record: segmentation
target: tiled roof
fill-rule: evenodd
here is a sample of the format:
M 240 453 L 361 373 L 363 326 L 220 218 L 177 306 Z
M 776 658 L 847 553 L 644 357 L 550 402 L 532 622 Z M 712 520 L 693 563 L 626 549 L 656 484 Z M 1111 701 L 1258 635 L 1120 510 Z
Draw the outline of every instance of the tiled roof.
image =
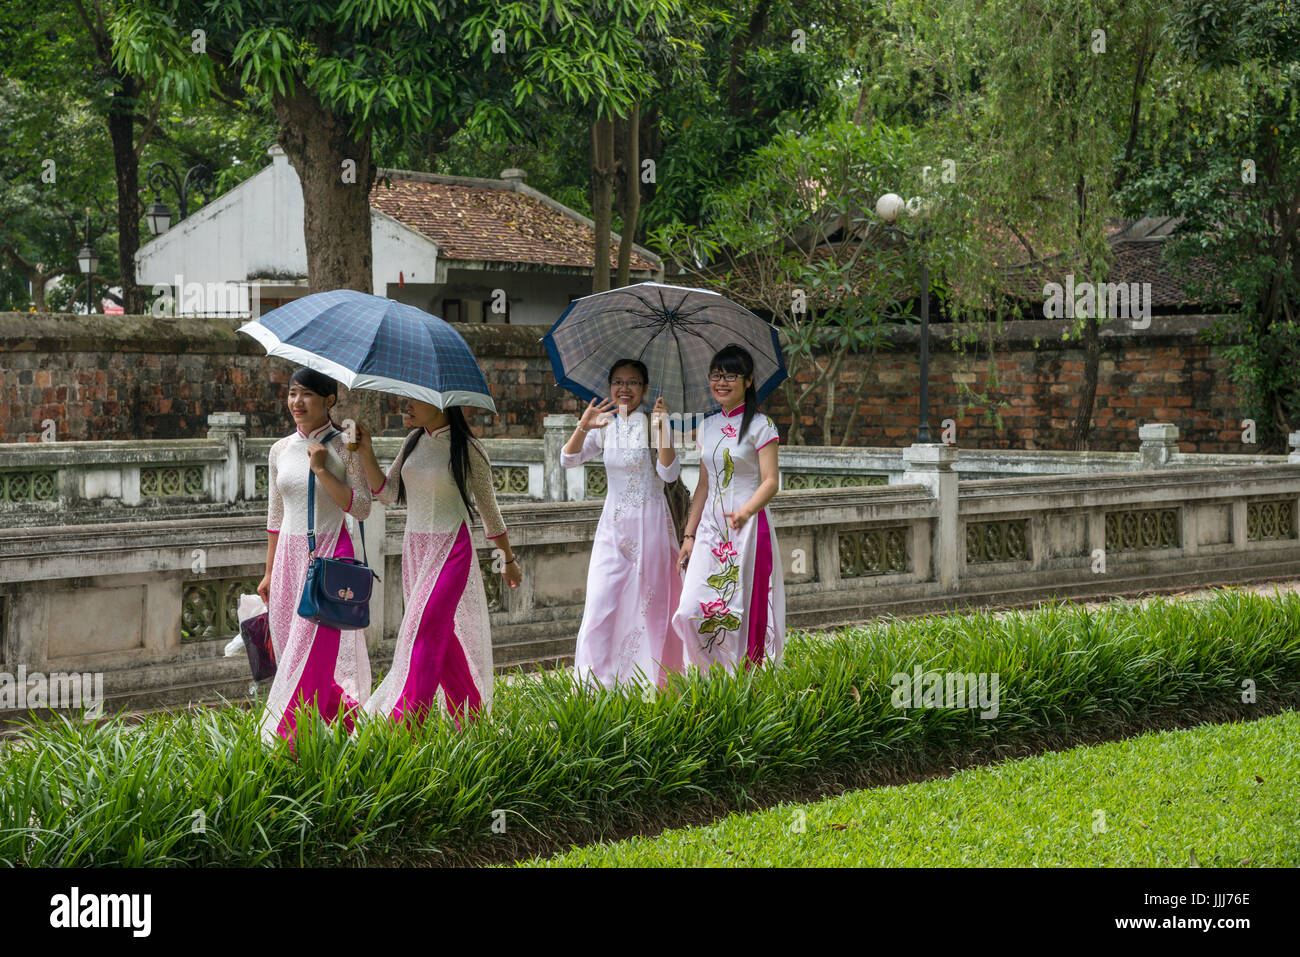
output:
M 1151 306 L 1156 309 L 1173 309 L 1204 304 L 1198 301 L 1207 297 L 1190 295 L 1187 291 L 1188 284 L 1198 290 L 1203 282 L 1214 280 L 1215 270 L 1212 260 L 1205 257 L 1194 257 L 1188 260 L 1166 261 L 1162 255 L 1165 244 L 1158 240 L 1120 241 L 1113 242 L 1114 257 L 1107 281 L 1114 283 L 1151 283 Z M 1044 285 L 1048 282 L 1064 283 L 1066 270 L 1061 265 L 1049 262 L 1031 268 L 1019 268 L 1007 271 L 1007 293 L 1015 298 L 1042 301 Z M 1234 297 L 1229 300 L 1230 305 L 1238 302 Z
M 594 265 L 594 229 L 526 194 L 509 189 L 392 178 L 391 188 L 378 181 L 370 194 L 370 205 L 437 242 L 443 257 L 450 260 L 522 263 L 590 268 Z M 633 250 L 631 269 L 654 272 L 657 266 Z M 617 268 L 617 243 L 611 243 L 611 268 Z
M 1163 242 L 1159 240 L 1126 240 L 1117 238 L 1120 230 L 1111 230 L 1114 258 L 1108 281 L 1115 283 L 1151 283 L 1151 304 L 1154 309 L 1167 310 L 1202 305 L 1185 291 L 1190 279 L 1198 283 L 1214 276 L 1214 264 L 1206 257 L 1196 257 L 1190 260 L 1169 262 L 1162 259 Z M 1014 299 L 1042 303 L 1044 285 L 1048 282 L 1064 283 L 1067 270 L 1054 258 L 1032 266 L 1004 266 L 1004 293 Z M 709 277 L 726 283 L 726 294 L 751 309 L 763 306 L 756 280 L 760 273 L 752 262 L 741 260 L 727 277 L 716 266 L 702 271 Z M 853 279 L 856 287 L 869 283 L 889 282 L 895 299 L 905 300 L 917 296 L 916 287 L 895 277 L 881 276 L 879 264 L 865 253 L 859 260 Z M 694 270 L 680 273 L 678 262 L 665 262 L 665 283 L 690 286 L 701 284 L 701 277 Z M 815 259 L 824 258 L 830 252 L 821 246 L 814 254 Z M 848 259 L 849 249 L 840 248 L 836 257 L 841 260 Z M 1024 249 L 1017 244 L 1012 254 L 1018 251 L 1023 259 Z

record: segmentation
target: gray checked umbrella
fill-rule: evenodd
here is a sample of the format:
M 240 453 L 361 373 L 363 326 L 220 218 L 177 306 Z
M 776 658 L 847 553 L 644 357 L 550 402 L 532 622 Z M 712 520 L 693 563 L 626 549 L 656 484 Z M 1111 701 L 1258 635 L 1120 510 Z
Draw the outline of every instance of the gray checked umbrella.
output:
M 710 392 L 708 379 L 710 360 L 722 347 L 735 342 L 745 348 L 755 360 L 755 390 L 762 401 L 787 375 L 776 328 L 738 304 L 710 290 L 645 282 L 575 299 L 543 338 L 559 385 L 585 400 L 608 396 L 608 372 L 613 362 L 624 358 L 641 360 L 649 372 L 648 396 L 662 395 L 672 412 L 695 413 L 716 411 L 718 407 Z
M 270 354 L 290 359 L 340 381 L 349 388 L 371 389 L 420 400 L 444 409 L 450 406 L 474 406 L 495 412 L 495 406 L 480 367 L 464 338 L 449 323 L 407 304 L 353 290 L 335 290 L 302 297 L 240 327 L 240 331 L 258 340 Z

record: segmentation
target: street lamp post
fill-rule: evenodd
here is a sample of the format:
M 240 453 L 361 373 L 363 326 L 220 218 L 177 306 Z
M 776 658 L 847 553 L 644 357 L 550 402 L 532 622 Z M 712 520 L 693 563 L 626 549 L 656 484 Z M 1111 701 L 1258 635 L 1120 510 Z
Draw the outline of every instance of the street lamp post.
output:
M 86 293 L 87 315 L 92 314 L 92 294 L 93 274 L 98 265 L 98 259 L 91 244 L 90 219 L 90 214 L 87 208 L 86 215 L 85 242 L 77 257 L 79 270 L 86 276 Z
M 167 163 L 159 161 L 149 165 L 147 172 L 148 186 L 154 190 L 154 202 L 146 209 L 146 217 L 151 233 L 156 236 L 166 231 L 172 223 L 172 211 L 162 200 L 163 189 L 170 185 L 177 195 L 180 213 L 177 223 L 189 215 L 189 200 L 194 190 L 198 190 L 205 200 L 209 198 L 213 184 L 211 171 L 202 164 L 195 165 L 186 171 L 183 178 Z
M 921 305 L 920 363 L 918 444 L 930 444 L 931 440 L 929 424 L 929 310 L 930 288 L 928 263 L 922 250 L 921 257 Z M 900 212 L 905 208 L 914 213 L 919 209 L 919 205 L 905 203 L 899 194 L 887 193 L 878 200 L 875 210 L 890 230 L 909 240 L 913 238 L 919 243 L 924 243 L 928 231 L 923 226 L 914 238 L 894 224 Z

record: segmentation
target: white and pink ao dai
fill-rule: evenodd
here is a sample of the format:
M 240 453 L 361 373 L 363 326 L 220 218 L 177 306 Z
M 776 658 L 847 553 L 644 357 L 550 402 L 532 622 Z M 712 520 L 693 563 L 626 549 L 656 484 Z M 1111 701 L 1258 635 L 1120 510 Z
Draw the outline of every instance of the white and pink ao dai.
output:
M 780 663 L 785 639 L 785 609 L 782 567 L 778 545 L 766 507 L 746 521 L 739 530 L 733 530 L 725 516 L 740 508 L 753 496 L 761 482 L 759 450 L 779 437 L 771 417 L 756 412 L 743 436 L 739 435 L 744 404 L 727 413 L 717 413 L 703 420 L 697 431 L 701 467 L 707 472 L 708 493 L 685 576 L 681 601 L 673 621 L 684 639 L 687 663 L 705 670 L 717 664 L 730 673 L 746 667 Z
M 341 718 L 350 729 L 354 715 L 367 700 L 372 682 L 364 630 L 338 630 L 318 625 L 296 615 L 310 559 L 307 531 L 308 483 L 313 480 L 307 448 L 338 429 L 330 422 L 306 435 L 300 429 L 273 444 L 268 457 L 268 531 L 277 533 L 269 592 L 268 623 L 277 666 L 260 724 L 262 740 L 294 739 L 298 707 L 317 710 L 328 722 Z M 316 553 L 336 557 L 354 557 L 353 538 L 345 525 L 344 512 L 318 483 L 314 496 Z M 359 455 L 345 452 L 343 436 L 338 433 L 327 444 L 327 470 L 352 490 L 348 514 L 361 521 L 368 517 L 372 499 Z
M 402 556 L 403 595 L 406 604 L 391 668 L 364 707 L 367 714 L 398 720 L 423 720 L 446 712 L 457 725 L 490 709 L 493 690 L 493 660 L 488 607 L 482 576 L 470 531 L 471 519 L 450 467 L 451 452 L 450 427 L 422 431 L 397 456 L 375 496 L 386 506 L 397 500 L 399 475 L 404 488 L 407 513 Z M 493 492 L 490 463 L 481 445 L 470 439 L 468 491 L 482 520 L 489 543 L 507 532 Z

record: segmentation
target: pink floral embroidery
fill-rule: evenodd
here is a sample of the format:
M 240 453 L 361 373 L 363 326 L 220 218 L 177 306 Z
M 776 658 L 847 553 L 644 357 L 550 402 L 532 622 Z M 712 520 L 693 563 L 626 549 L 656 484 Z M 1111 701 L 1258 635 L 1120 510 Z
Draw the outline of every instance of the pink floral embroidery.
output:
M 725 600 L 720 599 L 709 602 L 700 602 L 701 609 L 705 618 L 725 617 L 730 614 L 730 610 Z
M 728 424 L 723 426 L 721 430 L 723 435 L 729 437 L 734 437 L 737 435 L 737 431 L 733 425 Z
M 720 563 L 726 564 L 727 558 L 738 556 L 734 546 L 730 540 L 724 540 L 711 550 Z

